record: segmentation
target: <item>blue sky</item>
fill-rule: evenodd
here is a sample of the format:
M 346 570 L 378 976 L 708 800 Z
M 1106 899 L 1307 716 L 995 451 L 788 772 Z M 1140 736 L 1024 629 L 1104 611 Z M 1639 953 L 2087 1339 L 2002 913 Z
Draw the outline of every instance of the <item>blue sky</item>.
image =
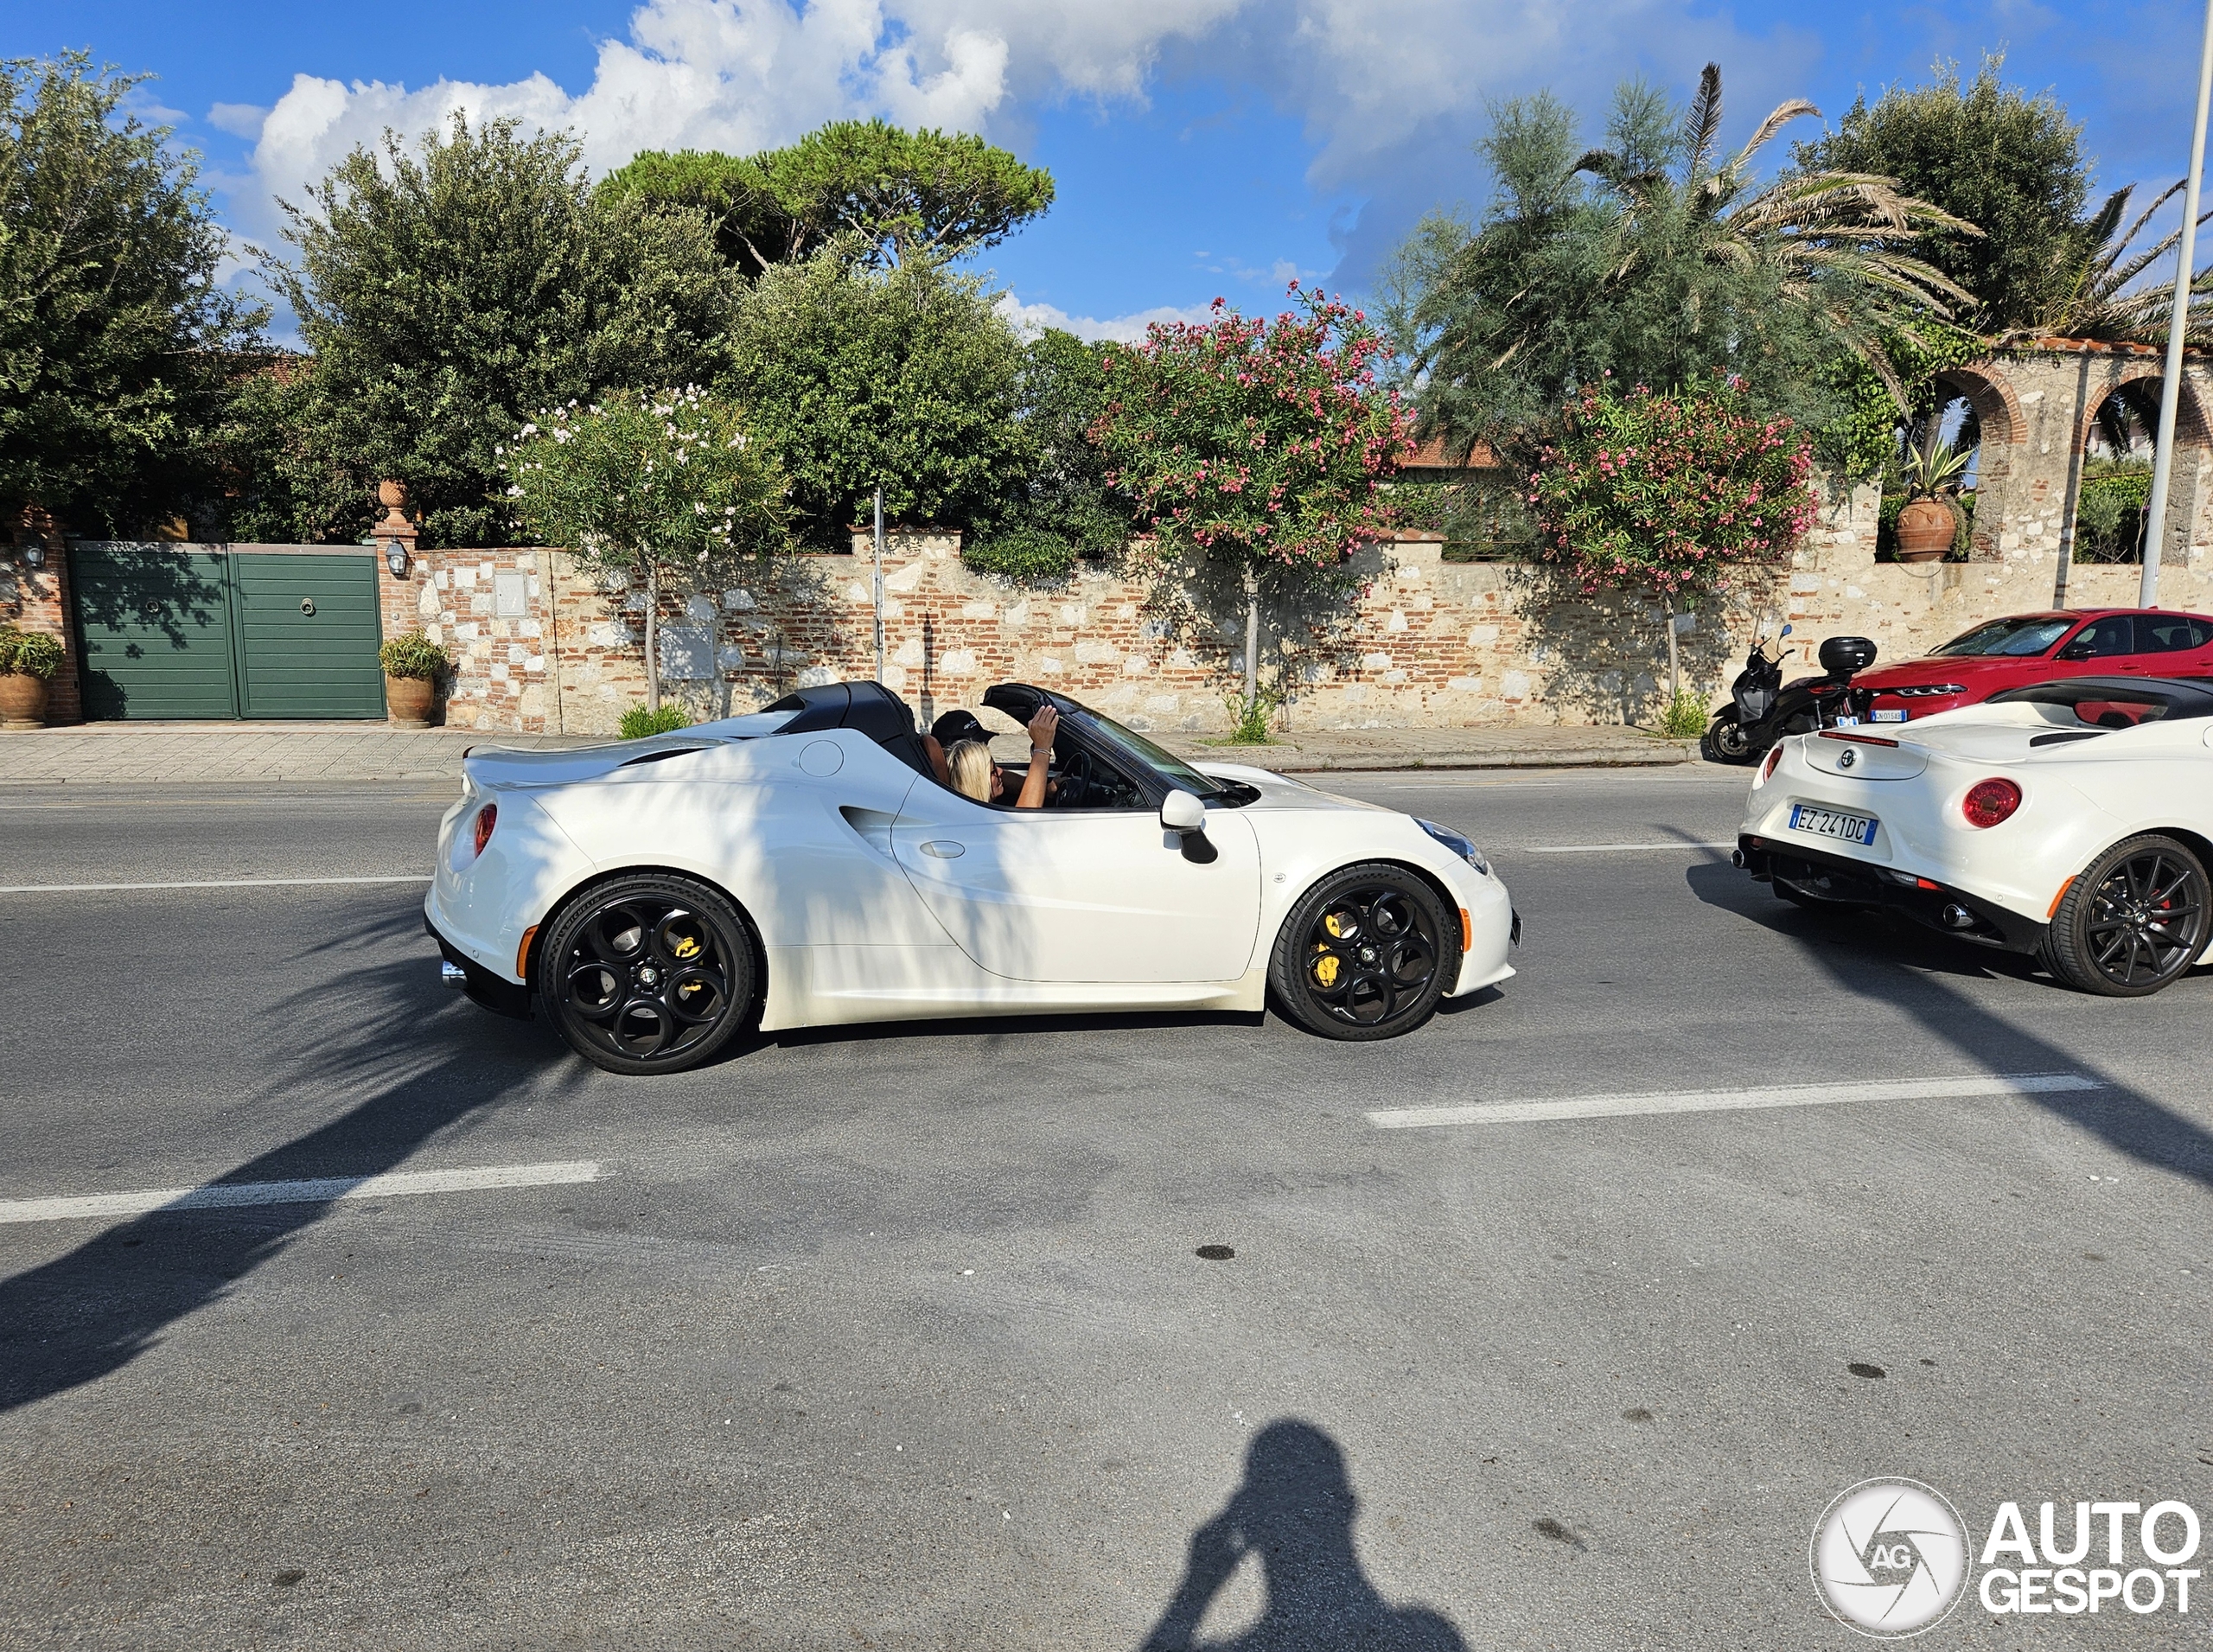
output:
M 1723 64 L 1731 136 L 1739 139 L 1782 97 L 1807 95 L 1834 118 L 1860 90 L 1923 77 L 1934 60 L 2005 48 L 2010 80 L 2055 92 L 2081 122 L 2101 183 L 2176 177 L 2185 164 L 2200 12 L 2183 4 L 1970 0 L 1951 6 L 1711 5 L 1684 0 L 819 0 L 796 9 L 786 0 L 390 0 L 370 11 L 256 0 L 187 6 L 143 0 L 0 1 L 0 53 L 16 57 L 87 46 L 97 58 L 156 74 L 142 99 L 202 153 L 226 220 L 245 238 L 267 239 L 277 222 L 271 203 L 388 123 L 417 131 L 455 105 L 579 129 L 595 167 L 612 166 L 639 147 L 751 148 L 787 141 L 823 120 L 861 114 L 978 131 L 1055 172 L 1060 201 L 1050 215 L 985 259 L 1033 318 L 1126 334 L 1150 314 L 1195 311 L 1219 294 L 1247 309 L 1272 306 L 1291 274 L 1356 293 L 1420 213 L 1433 205 L 1481 205 L 1487 187 L 1470 149 L 1488 99 L 1549 86 L 1597 118 L 1615 80 L 1641 73 L 1684 94 L 1709 57 Z

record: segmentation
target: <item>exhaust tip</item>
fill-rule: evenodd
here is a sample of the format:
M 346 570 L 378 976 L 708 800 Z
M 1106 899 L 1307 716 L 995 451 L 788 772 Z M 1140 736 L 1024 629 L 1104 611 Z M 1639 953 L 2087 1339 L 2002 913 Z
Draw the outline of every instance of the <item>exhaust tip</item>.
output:
M 448 960 L 442 960 L 440 966 L 440 980 L 442 985 L 450 989 L 459 991 L 465 990 L 468 983 L 467 972 L 462 967 Z
M 1740 847 L 1731 851 L 1731 862 L 1736 867 L 1741 869 L 1746 866 L 1747 861 L 1744 850 Z
M 1974 927 L 1977 921 L 1974 913 L 1955 903 L 1947 904 L 1940 913 L 1941 922 L 1950 928 L 1962 930 Z

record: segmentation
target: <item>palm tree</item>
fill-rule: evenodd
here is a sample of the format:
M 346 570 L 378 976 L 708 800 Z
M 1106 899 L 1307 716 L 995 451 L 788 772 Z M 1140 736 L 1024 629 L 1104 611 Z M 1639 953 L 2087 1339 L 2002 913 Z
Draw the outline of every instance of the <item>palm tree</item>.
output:
M 1620 207 L 1617 233 L 1623 252 L 1610 280 L 1623 286 L 1649 276 L 1662 258 L 1686 256 L 1712 270 L 1767 277 L 1776 297 L 1816 317 L 1831 338 L 1873 367 L 1904 405 L 1904 394 L 1883 337 L 1929 316 L 1946 319 L 1974 299 L 1936 267 L 1904 251 L 1926 233 L 1941 229 L 1979 236 L 1980 229 L 1928 202 L 1901 193 L 1894 180 L 1872 175 L 1829 170 L 1788 173 L 1760 188 L 1751 164 L 1758 151 L 1789 121 L 1821 112 L 1803 98 L 1778 104 L 1733 157 L 1719 162 L 1718 143 L 1723 110 L 1720 70 L 1709 62 L 1681 122 L 1672 170 L 1611 150 L 1588 150 L 1575 169 L 1595 176 Z
M 1738 372 L 1779 411 L 1809 411 L 1824 366 L 1842 351 L 1867 362 L 1904 406 L 1905 399 L 1886 339 L 1972 306 L 1972 297 L 1910 250 L 1919 236 L 1937 228 L 1977 235 L 1976 228 L 1876 175 L 1836 171 L 1791 172 L 1763 185 L 1753 170 L 1757 155 L 1789 121 L 1820 112 L 1802 99 L 1777 105 L 1736 155 L 1721 159 L 1722 86 L 1719 66 L 1707 65 L 1687 110 L 1678 118 L 1658 90 L 1634 82 L 1617 90 L 1606 147 L 1578 152 L 1573 112 L 1545 94 L 1500 105 L 1482 148 L 1498 185 L 1493 207 L 1479 230 L 1433 216 L 1401 252 L 1395 277 L 1419 289 L 1393 320 L 1420 397 L 1422 431 L 1463 455 L 1479 439 L 1514 443 L 1600 373 L 1669 389 L 1715 372 Z
M 2161 282 L 2130 290 L 2146 271 L 2176 252 L 2182 232 L 2179 225 L 2152 246 L 2132 252 L 2129 248 L 2162 207 L 2185 188 L 2178 179 L 2122 228 L 2134 184 L 2115 190 L 2082 227 L 2074 278 L 2065 297 L 2029 328 L 2008 334 L 1998 342 L 2024 344 L 2052 338 L 2164 345 L 2168 331 L 2172 297 L 2172 283 Z M 2186 339 L 2193 345 L 2213 345 L 2213 309 L 2199 301 L 2213 294 L 2213 263 L 2193 273 Z M 2121 447 L 2127 445 L 2117 430 L 2108 433 Z M 2213 220 L 2210 211 L 2199 222 Z

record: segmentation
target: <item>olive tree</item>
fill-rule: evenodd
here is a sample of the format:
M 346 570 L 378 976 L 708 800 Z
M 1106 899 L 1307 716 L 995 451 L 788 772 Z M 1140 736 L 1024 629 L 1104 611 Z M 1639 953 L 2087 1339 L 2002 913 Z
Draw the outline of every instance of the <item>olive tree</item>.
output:
M 573 402 L 545 411 L 523 426 L 515 442 L 495 449 L 508 482 L 506 495 L 516 524 L 545 544 L 573 550 L 603 576 L 642 584 L 648 712 L 659 713 L 658 608 L 663 584 L 697 589 L 711 584 L 733 563 L 775 552 L 788 543 L 786 482 L 781 468 L 754 439 L 736 405 L 693 388 L 654 395 L 617 392 L 589 405 Z

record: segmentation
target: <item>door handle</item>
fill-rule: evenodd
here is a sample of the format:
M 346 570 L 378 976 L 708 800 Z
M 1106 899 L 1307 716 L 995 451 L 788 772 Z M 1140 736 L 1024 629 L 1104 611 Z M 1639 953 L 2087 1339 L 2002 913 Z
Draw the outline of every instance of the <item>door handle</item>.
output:
M 965 854 L 965 845 L 956 841 L 946 840 L 931 840 L 920 845 L 921 852 L 935 858 L 947 859 L 957 858 Z

